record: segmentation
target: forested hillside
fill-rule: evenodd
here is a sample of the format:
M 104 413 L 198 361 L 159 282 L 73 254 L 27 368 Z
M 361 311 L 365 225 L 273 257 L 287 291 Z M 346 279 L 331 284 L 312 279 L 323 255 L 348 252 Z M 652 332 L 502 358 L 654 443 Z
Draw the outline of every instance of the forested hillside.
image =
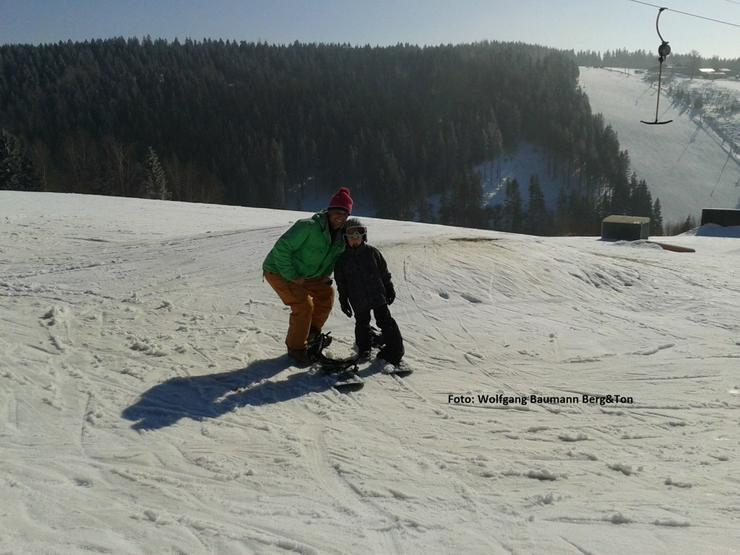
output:
M 659 216 L 645 182 L 631 174 L 628 153 L 621 151 L 615 132 L 591 112 L 586 95 L 577 87 L 578 67 L 569 54 L 538 46 L 486 42 L 467 45 L 370 47 L 296 43 L 284 46 L 242 42 L 117 39 L 77 43 L 0 47 L 0 187 L 147 197 L 280 208 L 309 186 L 328 192 L 343 184 L 372 200 L 379 216 L 547 234 L 596 233 L 602 216 L 612 212 Z M 473 168 L 524 141 L 543 146 L 549 154 L 549 175 L 534 176 L 528 184 L 511 183 L 508 201 L 496 208 L 482 207 L 480 179 Z M 568 175 L 568 188 L 562 191 L 556 211 L 526 214 L 519 198 L 529 195 L 533 209 L 542 210 L 538 185 L 559 175 Z M 435 194 L 441 200 L 437 207 L 428 202 Z

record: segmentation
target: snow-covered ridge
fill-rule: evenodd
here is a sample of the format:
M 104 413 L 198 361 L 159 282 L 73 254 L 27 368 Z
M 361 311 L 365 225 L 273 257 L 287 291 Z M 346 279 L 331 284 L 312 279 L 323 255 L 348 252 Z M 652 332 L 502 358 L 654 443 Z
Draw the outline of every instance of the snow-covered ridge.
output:
M 399 294 L 392 310 L 402 329 L 414 374 L 404 381 L 379 374 L 373 365 L 361 369 L 367 381 L 362 391 L 343 396 L 282 357 L 288 312 L 261 277 L 260 264 L 275 240 L 302 213 L 168 202 L 4 191 L 0 193 L 0 499 L 0 552 L 226 553 L 574 553 L 727 553 L 740 544 L 735 490 L 737 482 L 740 333 L 736 315 L 740 309 L 740 244 L 736 238 L 683 236 L 664 240 L 696 249 L 696 253 L 673 253 L 648 243 L 605 243 L 592 238 L 539 238 L 423 224 L 367 219 L 370 241 L 384 250 Z M 329 321 L 337 353 L 351 349 L 353 322 L 336 310 Z

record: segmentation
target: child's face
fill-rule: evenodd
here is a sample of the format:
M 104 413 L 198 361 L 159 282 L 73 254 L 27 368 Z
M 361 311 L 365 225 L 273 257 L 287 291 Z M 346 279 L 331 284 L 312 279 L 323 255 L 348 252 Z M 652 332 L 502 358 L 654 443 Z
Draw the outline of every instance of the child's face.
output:
M 362 243 L 362 237 L 361 235 L 359 236 L 348 236 L 347 240 L 348 244 L 351 248 L 355 248 L 361 245 Z
M 361 227 L 353 227 L 346 230 L 345 235 L 348 244 L 351 248 L 355 248 L 361 245 L 363 241 L 363 235 L 365 232 L 365 228 Z

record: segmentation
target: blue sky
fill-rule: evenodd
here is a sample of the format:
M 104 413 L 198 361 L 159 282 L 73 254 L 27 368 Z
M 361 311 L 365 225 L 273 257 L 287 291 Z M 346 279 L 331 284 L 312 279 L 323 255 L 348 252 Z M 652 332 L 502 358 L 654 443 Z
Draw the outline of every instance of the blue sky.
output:
M 660 42 L 654 28 L 658 9 L 624 0 L 216 0 L 0 0 L 0 43 L 38 43 L 113 37 L 194 38 L 218 38 L 279 43 L 300 42 L 342 42 L 377 45 L 398 43 L 429 44 L 471 42 L 485 39 L 534 43 L 561 48 L 603 50 L 621 48 L 655 50 Z M 740 29 L 666 11 L 661 17 L 661 32 L 676 53 L 696 50 L 704 56 L 740 57 Z M 652 0 L 652 4 L 740 24 L 740 0 Z

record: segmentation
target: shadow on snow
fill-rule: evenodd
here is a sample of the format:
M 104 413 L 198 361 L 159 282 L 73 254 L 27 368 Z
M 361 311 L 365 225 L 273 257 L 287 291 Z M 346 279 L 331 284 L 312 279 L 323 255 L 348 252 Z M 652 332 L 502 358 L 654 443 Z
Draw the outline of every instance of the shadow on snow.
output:
M 307 369 L 291 374 L 285 380 L 270 381 L 274 376 L 294 365 L 286 355 L 273 359 L 259 360 L 242 369 L 216 374 L 173 378 L 155 386 L 143 393 L 137 401 L 122 412 L 122 417 L 133 422 L 132 428 L 139 430 L 161 429 L 173 425 L 184 417 L 196 420 L 213 419 L 246 405 L 259 406 L 283 402 L 298 398 L 309 393 L 323 392 L 331 389 L 331 380 L 311 369 Z M 363 377 L 379 372 L 379 366 L 372 364 L 358 374 Z

